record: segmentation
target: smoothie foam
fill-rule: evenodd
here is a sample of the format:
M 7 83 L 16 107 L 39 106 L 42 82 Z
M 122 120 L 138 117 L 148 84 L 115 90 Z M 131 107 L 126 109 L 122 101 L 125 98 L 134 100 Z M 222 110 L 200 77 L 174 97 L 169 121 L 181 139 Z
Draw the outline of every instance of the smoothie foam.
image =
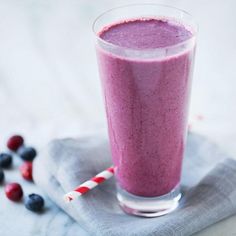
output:
M 114 53 L 108 52 L 98 46 L 97 50 L 101 79 L 104 92 L 110 142 L 113 161 L 117 169 L 116 177 L 120 186 L 128 192 L 138 196 L 151 197 L 159 196 L 168 193 L 179 184 L 185 141 L 189 92 L 191 85 L 192 63 L 194 52 L 194 48 L 178 54 L 161 58 L 154 58 L 150 60 L 118 56 Z M 155 49 L 175 45 L 191 38 L 192 32 L 172 19 L 147 19 L 132 19 L 105 27 L 98 35 L 103 40 L 117 46 L 138 50 Z

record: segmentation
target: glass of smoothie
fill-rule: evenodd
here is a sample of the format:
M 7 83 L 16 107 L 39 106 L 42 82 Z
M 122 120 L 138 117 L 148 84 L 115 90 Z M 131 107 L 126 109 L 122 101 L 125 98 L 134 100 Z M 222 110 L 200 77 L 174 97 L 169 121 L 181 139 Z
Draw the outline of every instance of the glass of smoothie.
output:
M 93 25 L 100 76 L 102 84 L 108 125 L 109 139 L 114 166 L 117 186 L 117 198 L 121 207 L 126 213 L 148 217 L 153 217 L 167 214 L 178 207 L 181 196 L 180 184 L 182 163 L 185 146 L 187 126 L 189 101 L 196 43 L 196 35 L 197 27 L 191 16 L 187 12 L 171 7 L 153 4 L 143 4 L 141 5 L 130 5 L 109 10 L 98 17 Z

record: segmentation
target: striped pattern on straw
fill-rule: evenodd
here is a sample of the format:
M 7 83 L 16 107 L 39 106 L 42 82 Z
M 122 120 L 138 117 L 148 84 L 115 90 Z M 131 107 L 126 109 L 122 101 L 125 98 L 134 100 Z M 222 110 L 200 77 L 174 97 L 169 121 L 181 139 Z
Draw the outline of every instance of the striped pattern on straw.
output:
M 80 185 L 72 191 L 64 195 L 64 201 L 68 203 L 86 193 L 100 184 L 106 180 L 110 178 L 114 175 L 114 167 L 112 166 L 108 168 L 95 176 L 89 180 Z

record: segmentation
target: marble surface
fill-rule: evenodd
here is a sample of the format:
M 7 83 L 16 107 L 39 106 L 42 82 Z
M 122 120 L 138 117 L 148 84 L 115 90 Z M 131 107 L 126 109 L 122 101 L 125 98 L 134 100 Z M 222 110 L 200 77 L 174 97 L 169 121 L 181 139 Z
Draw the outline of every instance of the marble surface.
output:
M 0 0 L 0 106 L 1 110 L 0 127 L 0 147 L 2 151 L 7 137 L 13 133 L 20 133 L 24 135 L 27 143 L 35 145 L 39 149 L 53 138 L 58 138 L 68 136 L 76 136 L 94 132 L 105 132 L 106 128 L 100 86 L 98 77 L 91 25 L 95 17 L 106 9 L 123 4 L 128 4 L 125 0 L 112 1 L 108 0 L 93 1 L 89 0 L 20 0 Z M 195 123 L 192 129 L 206 136 L 215 142 L 231 155 L 236 157 L 236 133 L 235 122 L 236 118 L 235 93 L 236 79 L 235 61 L 236 49 L 235 45 L 236 37 L 235 23 L 236 19 L 235 13 L 236 5 L 235 0 L 197 0 L 161 0 L 157 2 L 182 8 L 192 13 L 199 24 L 199 29 L 198 45 L 194 78 L 190 117 L 200 114 L 204 114 L 204 120 Z M 74 223 L 70 218 L 63 214 L 47 199 L 46 212 L 41 215 L 33 214 L 27 211 L 21 203 L 14 204 L 5 199 L 2 186 L 0 186 L 0 223 L 0 236 L 20 235 L 24 236 L 33 235 L 39 236 L 52 235 L 75 235 L 74 232 L 67 232 L 67 226 Z M 209 235 L 236 235 L 236 217 L 232 217 L 197 234 L 202 236 Z M 17 168 L 19 160 L 15 158 L 15 168 L 6 172 L 7 182 L 18 181 L 20 177 Z M 35 192 L 42 193 L 35 185 L 23 181 L 25 193 Z M 129 3 L 140 2 L 129 0 Z M 83 231 L 76 234 L 83 235 Z

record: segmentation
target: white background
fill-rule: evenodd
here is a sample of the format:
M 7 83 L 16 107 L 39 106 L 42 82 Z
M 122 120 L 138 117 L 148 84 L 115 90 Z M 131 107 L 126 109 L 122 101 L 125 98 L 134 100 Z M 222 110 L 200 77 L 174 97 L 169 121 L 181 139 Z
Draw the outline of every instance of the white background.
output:
M 86 133 L 106 131 L 106 126 L 96 62 L 91 25 L 95 17 L 106 9 L 123 4 L 132 3 L 141 1 L 81 0 L 0 0 L 0 148 L 4 148 L 5 141 L 12 133 L 22 133 L 26 138 L 27 143 L 35 145 L 40 148 L 53 138 L 82 135 Z M 236 157 L 236 67 L 236 0 L 166 0 L 164 1 L 147 1 L 151 2 L 162 3 L 185 9 L 194 16 L 199 25 L 199 31 L 191 107 L 191 116 L 193 117 L 197 114 L 204 114 L 204 120 L 195 124 L 193 129 L 219 144 L 226 152 Z M 201 235 L 236 235 L 232 218 L 224 223 L 210 228 Z

